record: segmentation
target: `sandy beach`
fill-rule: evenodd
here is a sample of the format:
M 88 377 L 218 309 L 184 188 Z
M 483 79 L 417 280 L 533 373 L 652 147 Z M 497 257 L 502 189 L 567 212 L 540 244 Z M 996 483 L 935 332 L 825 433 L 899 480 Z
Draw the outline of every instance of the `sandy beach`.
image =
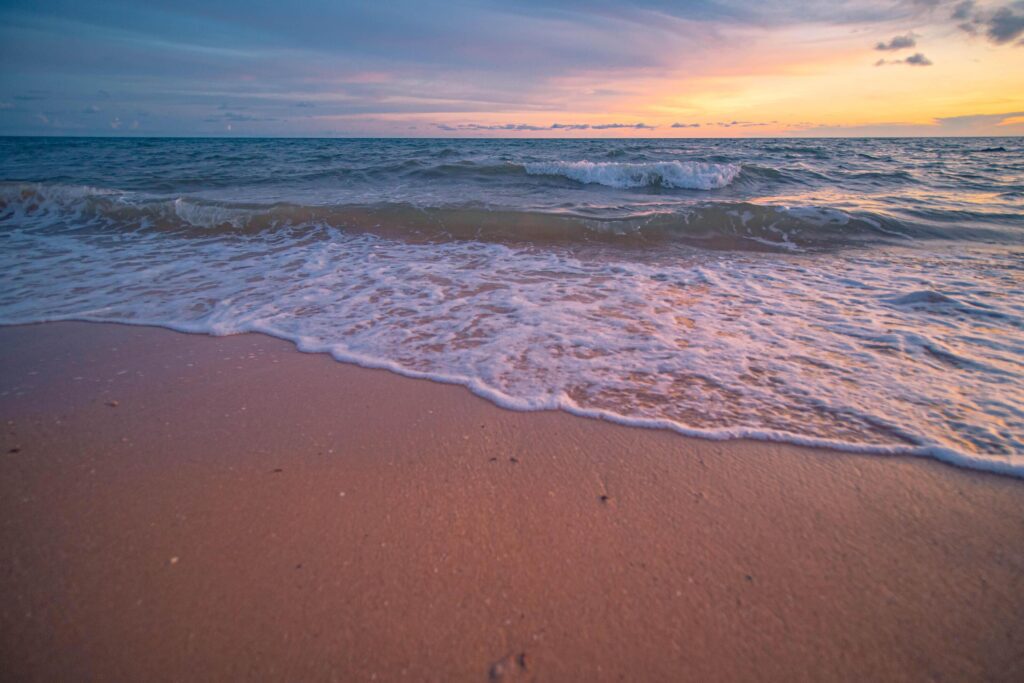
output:
M 343 364 L 258 334 L 218 338 L 118 325 L 55 323 L 0 329 L 0 412 L 3 422 L 0 480 L 0 666 L 4 680 L 432 680 L 436 681 L 1021 680 L 1024 676 L 1024 482 L 918 459 L 855 455 L 766 443 L 704 441 L 552 413 L 504 411 L 458 388 Z

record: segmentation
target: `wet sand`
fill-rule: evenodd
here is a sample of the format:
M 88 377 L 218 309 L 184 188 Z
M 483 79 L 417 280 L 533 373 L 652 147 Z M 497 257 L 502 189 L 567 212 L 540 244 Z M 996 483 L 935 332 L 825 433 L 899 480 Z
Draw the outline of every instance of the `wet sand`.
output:
M 506 412 L 458 388 L 345 365 L 257 334 L 218 338 L 115 325 L 59 323 L 0 329 L 0 548 L 0 669 L 5 680 L 434 680 L 438 681 L 763 680 L 1024 680 L 1024 481 L 953 468 L 924 459 L 863 456 L 763 443 L 702 441 L 559 414 Z

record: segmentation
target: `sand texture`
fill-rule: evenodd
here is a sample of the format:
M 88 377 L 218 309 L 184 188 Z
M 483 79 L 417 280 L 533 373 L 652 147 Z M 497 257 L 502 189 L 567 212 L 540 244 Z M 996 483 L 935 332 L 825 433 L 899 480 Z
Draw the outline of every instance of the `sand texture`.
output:
M 115 325 L 58 323 L 0 329 L 0 678 L 7 680 L 428 680 L 437 681 L 1024 680 L 1024 482 L 918 459 L 854 455 L 765 443 L 703 441 L 553 413 L 516 413 L 495 407 L 465 390 L 338 363 L 257 334 L 218 338 Z

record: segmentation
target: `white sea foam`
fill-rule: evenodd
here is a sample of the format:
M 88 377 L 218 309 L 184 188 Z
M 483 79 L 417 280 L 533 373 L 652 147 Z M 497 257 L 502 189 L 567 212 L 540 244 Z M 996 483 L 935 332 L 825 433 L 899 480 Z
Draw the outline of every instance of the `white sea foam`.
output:
M 713 163 L 689 161 L 668 161 L 644 163 L 629 163 L 578 161 L 573 162 L 558 161 L 525 164 L 526 173 L 533 175 L 559 175 L 584 184 L 598 184 L 616 188 L 660 187 L 680 189 L 709 190 L 723 188 L 732 183 L 742 170 L 740 165 L 728 163 Z

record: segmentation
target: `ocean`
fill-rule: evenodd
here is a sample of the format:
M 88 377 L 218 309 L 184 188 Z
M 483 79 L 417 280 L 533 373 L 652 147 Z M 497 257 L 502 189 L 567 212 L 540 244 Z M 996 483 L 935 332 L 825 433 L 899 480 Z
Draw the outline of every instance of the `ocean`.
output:
M 917 454 L 968 467 L 1024 477 L 1024 138 L 679 140 L 197 139 L 0 138 L 0 325 L 75 320 L 153 325 L 214 336 L 255 331 L 293 341 L 304 351 L 331 353 L 338 360 L 456 384 L 511 410 L 551 409 L 706 438 L 754 438 L 879 454 Z

